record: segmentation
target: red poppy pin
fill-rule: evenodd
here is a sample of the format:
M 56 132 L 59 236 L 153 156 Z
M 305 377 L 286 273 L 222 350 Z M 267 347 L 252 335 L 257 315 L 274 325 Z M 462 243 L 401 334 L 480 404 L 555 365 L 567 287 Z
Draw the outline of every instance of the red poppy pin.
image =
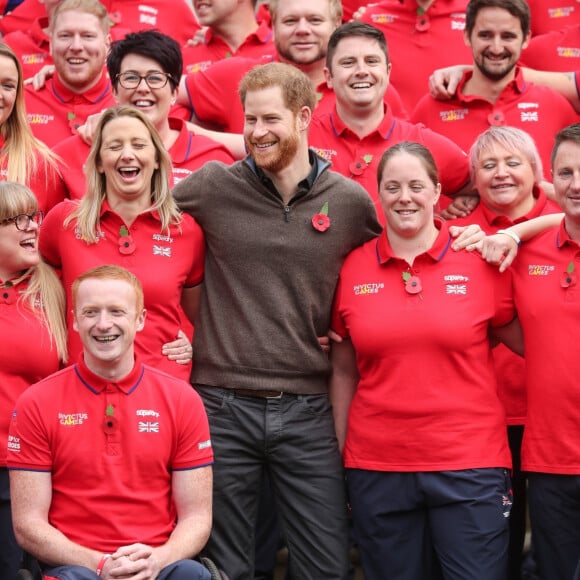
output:
M 106 435 L 110 435 L 114 433 L 118 428 L 118 421 L 114 414 L 114 408 L 112 404 L 109 404 L 106 409 L 105 414 L 102 425 L 104 431 Z
M 402 278 L 405 285 L 405 289 L 407 293 L 412 294 L 419 294 L 422 290 L 422 286 L 421 281 L 419 277 L 415 275 L 413 275 L 409 272 L 402 272 Z
M 120 236 L 118 242 L 119 246 L 119 250 L 120 254 L 129 255 L 135 252 L 135 243 L 127 228 L 123 225 L 120 229 Z
M 563 288 L 567 288 L 576 285 L 577 281 L 577 275 L 575 269 L 574 262 L 570 262 L 566 270 L 562 276 L 560 283 Z
M 320 232 L 324 232 L 330 227 L 331 223 L 330 219 L 328 216 L 329 205 L 326 201 L 319 213 L 315 214 L 312 218 L 312 224 L 315 230 Z

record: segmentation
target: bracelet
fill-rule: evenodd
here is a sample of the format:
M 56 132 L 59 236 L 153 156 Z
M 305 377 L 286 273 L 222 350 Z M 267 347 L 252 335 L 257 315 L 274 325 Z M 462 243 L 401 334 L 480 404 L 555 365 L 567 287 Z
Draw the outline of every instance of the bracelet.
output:
M 512 238 L 516 243 L 518 247 L 521 245 L 521 240 L 519 236 L 514 232 L 510 230 L 505 229 L 501 229 L 496 232 L 498 234 L 503 234 L 508 236 Z
M 97 566 L 96 571 L 97 576 L 101 577 L 102 572 L 106 562 L 111 556 L 111 554 L 104 554 L 100 560 Z

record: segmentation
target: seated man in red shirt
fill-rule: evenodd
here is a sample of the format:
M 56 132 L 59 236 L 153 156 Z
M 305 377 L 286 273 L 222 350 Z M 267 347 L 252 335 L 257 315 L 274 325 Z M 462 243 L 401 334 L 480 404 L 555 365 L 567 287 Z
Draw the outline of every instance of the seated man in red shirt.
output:
M 83 352 L 77 363 L 30 387 L 17 402 L 9 437 L 9 458 L 14 527 L 19 544 L 41 562 L 45 575 L 61 579 L 133 578 L 210 580 L 210 573 L 202 564 L 190 560 L 202 550 L 210 534 L 213 456 L 206 413 L 198 394 L 185 382 L 145 365 L 134 357 L 134 337 L 145 325 L 142 285 L 134 275 L 119 266 L 97 266 L 78 277 L 72 285 L 75 328 L 83 343 Z

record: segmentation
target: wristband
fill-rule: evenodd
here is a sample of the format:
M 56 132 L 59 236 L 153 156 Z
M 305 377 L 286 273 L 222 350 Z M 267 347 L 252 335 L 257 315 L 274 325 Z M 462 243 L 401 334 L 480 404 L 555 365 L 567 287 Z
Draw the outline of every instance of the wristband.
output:
M 104 554 L 100 560 L 97 566 L 96 571 L 97 576 L 101 577 L 102 572 L 106 562 L 111 556 L 111 554 Z
M 516 243 L 518 247 L 521 245 L 521 240 L 519 236 L 514 232 L 510 230 L 502 229 L 501 229 L 496 232 L 498 234 L 503 234 L 508 236 L 512 238 Z

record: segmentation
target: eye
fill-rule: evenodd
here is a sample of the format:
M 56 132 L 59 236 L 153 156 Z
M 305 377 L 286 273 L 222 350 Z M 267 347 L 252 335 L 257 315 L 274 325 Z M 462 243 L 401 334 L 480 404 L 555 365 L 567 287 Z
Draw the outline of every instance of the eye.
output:
M 557 172 L 557 176 L 562 179 L 567 179 L 571 177 L 572 175 L 572 171 L 569 169 L 563 169 Z
M 421 184 L 411 184 L 410 188 L 411 188 L 412 191 L 417 193 L 421 192 L 424 188 L 425 187 Z
M 128 83 L 139 83 L 140 81 L 140 76 L 134 73 L 124 73 L 122 76 L 124 81 Z
M 487 162 L 482 165 L 482 168 L 486 170 L 490 170 L 494 168 L 496 164 L 492 162 Z

